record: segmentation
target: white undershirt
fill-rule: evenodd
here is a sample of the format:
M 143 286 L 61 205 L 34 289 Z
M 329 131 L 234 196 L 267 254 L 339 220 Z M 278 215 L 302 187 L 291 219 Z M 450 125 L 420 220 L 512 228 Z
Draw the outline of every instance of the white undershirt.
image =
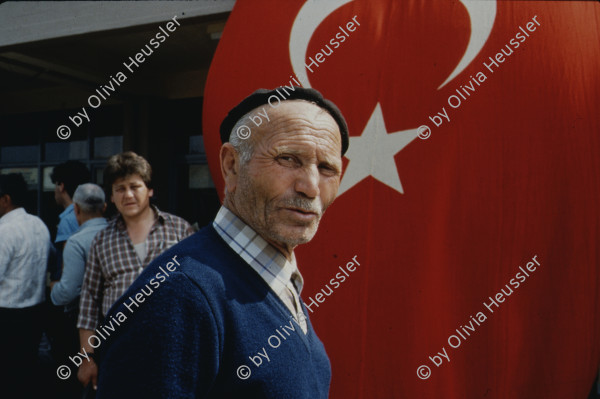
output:
M 140 261 L 143 263 L 147 255 L 147 240 L 144 241 L 138 244 L 134 244 L 134 248 Z

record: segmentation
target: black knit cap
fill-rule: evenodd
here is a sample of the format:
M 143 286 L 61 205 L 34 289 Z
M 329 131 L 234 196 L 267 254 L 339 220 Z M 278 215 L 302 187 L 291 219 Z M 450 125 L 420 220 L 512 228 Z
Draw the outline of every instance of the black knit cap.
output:
M 324 98 L 320 92 L 314 89 L 294 86 L 293 92 L 287 85 L 285 88 L 278 88 L 280 91 L 263 89 L 258 89 L 243 100 L 230 111 L 221 124 L 220 129 L 220 134 L 222 143 L 228 142 L 232 130 L 236 123 L 247 113 L 261 106 L 269 103 L 269 97 L 274 96 L 278 99 L 277 104 L 281 101 L 294 100 L 305 100 L 313 103 L 327 111 L 333 117 L 339 128 L 341 134 L 342 144 L 342 156 L 347 151 L 349 144 L 349 137 L 347 124 L 341 112 L 334 103 Z

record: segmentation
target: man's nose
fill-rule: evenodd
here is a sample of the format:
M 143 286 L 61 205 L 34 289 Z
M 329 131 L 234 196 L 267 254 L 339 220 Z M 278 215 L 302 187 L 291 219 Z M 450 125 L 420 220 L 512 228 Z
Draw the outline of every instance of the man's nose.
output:
M 301 171 L 295 182 L 295 190 L 299 193 L 303 194 L 305 197 L 313 199 L 318 197 L 320 193 L 319 184 L 319 180 L 320 178 L 318 169 L 316 165 L 312 165 L 312 166 L 304 168 L 303 167 Z

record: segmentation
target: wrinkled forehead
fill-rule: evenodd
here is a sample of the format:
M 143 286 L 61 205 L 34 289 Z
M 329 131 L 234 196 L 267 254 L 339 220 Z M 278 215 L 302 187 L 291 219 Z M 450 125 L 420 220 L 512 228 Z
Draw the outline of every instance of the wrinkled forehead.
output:
M 341 151 L 341 145 L 342 139 L 339 127 L 336 121 L 326 110 L 311 102 L 304 100 L 290 100 L 281 103 L 278 107 L 259 107 L 251 111 L 250 115 L 254 118 L 261 117 L 261 125 L 256 129 L 257 133 L 254 138 L 255 143 L 268 139 L 275 135 L 279 137 L 284 137 L 288 136 L 292 139 L 300 134 L 310 134 L 331 144 Z

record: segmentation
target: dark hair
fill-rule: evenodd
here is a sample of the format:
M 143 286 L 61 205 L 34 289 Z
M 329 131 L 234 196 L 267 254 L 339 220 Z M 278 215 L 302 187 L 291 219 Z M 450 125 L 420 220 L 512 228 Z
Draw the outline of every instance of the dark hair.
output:
M 20 207 L 24 205 L 28 189 L 25 181 L 22 175 L 17 173 L 11 173 L 13 174 L 0 175 L 0 195 L 10 195 L 12 205 L 16 207 Z
M 56 184 L 63 183 L 66 191 L 71 198 L 72 198 L 77 187 L 80 185 L 91 181 L 89 169 L 81 161 L 67 161 L 54 167 L 51 177 L 52 182 Z
M 104 173 L 104 180 L 105 190 L 108 194 L 112 192 L 112 186 L 117 179 L 133 175 L 139 175 L 147 187 L 151 189 L 151 180 L 152 170 L 150 165 L 146 159 L 132 151 L 128 151 L 112 156 L 108 161 Z

